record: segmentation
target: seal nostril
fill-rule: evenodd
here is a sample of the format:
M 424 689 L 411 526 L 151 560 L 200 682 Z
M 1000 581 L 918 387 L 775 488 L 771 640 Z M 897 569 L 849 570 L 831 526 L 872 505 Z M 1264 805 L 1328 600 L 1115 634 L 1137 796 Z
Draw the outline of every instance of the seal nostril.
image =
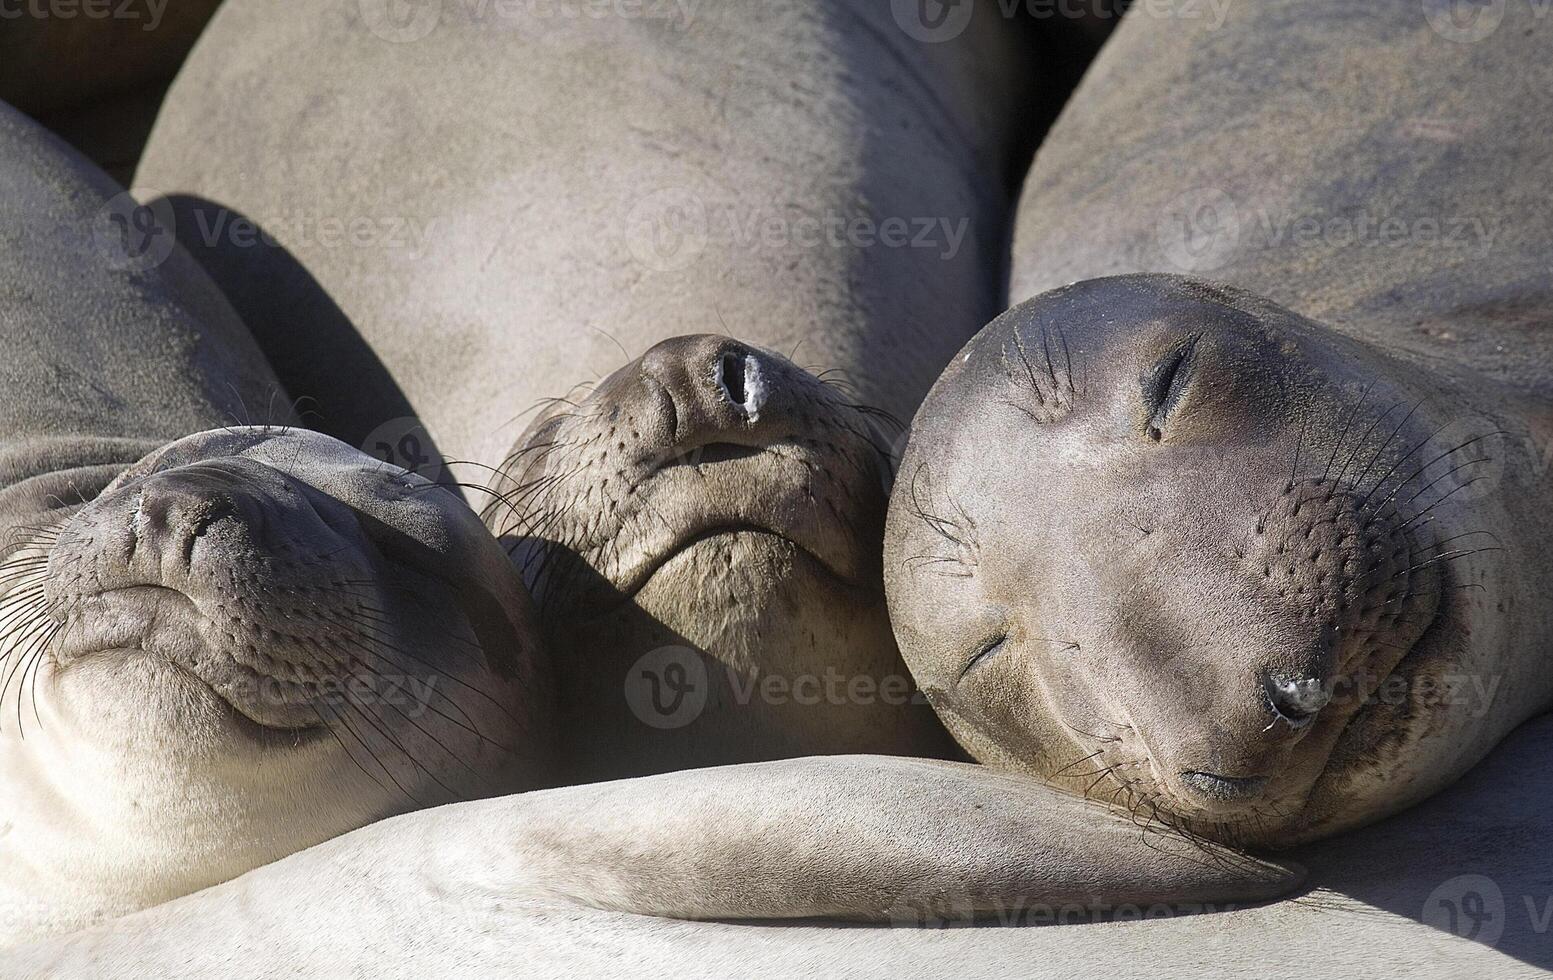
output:
M 715 381 L 727 399 L 734 405 L 742 409 L 753 421 L 769 395 L 759 359 L 754 355 L 740 351 L 725 353 L 718 359 L 715 370 Z
M 1295 679 L 1270 676 L 1264 679 L 1264 690 L 1269 704 L 1276 716 L 1295 728 L 1301 728 L 1309 724 L 1330 699 L 1330 694 L 1319 679 L 1306 677 Z
M 720 367 L 720 382 L 729 399 L 734 403 L 742 406 L 746 399 L 745 386 L 744 359 L 735 354 L 729 353 L 722 356 Z

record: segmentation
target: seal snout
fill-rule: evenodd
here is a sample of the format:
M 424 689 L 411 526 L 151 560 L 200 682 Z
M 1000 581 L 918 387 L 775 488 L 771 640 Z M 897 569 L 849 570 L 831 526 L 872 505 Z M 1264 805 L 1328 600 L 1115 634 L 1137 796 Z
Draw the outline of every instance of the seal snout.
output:
M 545 524 L 548 536 L 585 561 L 620 594 L 633 595 L 668 562 L 690 547 L 732 555 L 735 539 L 744 539 L 730 565 L 750 559 L 751 535 L 763 541 L 760 552 L 797 550 L 846 584 L 873 581 L 884 509 L 885 464 L 872 428 L 875 417 L 837 395 L 835 388 L 776 354 L 729 337 L 704 333 L 663 340 L 604 380 L 576 410 L 537 420 L 520 440 L 503 474 L 502 492 L 519 496 L 523 487 L 545 487 L 549 492 L 528 494 L 525 515 L 506 515 L 500 507 L 486 515 L 496 523 L 499 535 L 520 524 Z M 589 504 L 577 507 L 579 493 Z
M 196 541 L 221 519 L 239 517 L 239 496 L 226 484 L 223 473 L 219 477 L 208 468 L 186 467 L 150 476 L 138 489 L 129 522 L 131 558 L 146 550 L 156 551 L 164 563 L 171 557 L 181 558 L 183 572 L 191 569 Z

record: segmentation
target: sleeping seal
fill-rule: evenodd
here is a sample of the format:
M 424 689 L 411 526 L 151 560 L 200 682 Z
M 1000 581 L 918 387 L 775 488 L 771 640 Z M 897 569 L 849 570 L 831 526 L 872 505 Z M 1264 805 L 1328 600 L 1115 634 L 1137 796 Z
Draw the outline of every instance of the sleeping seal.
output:
M 885 566 L 893 623 L 911 669 L 962 744 L 986 763 L 1022 770 L 1221 840 L 1276 848 L 1334 834 L 1404 809 L 1456 780 L 1516 726 L 1553 705 L 1553 612 L 1543 597 L 1553 533 L 1545 509 L 1553 366 L 1547 277 L 1553 222 L 1540 171 L 1523 163 L 1553 154 L 1550 28 L 1528 15 L 1477 46 L 1442 36 L 1422 13 L 1335 3 L 1248 4 L 1218 32 L 1121 30 L 1040 152 L 1020 214 L 1015 261 L 1016 296 L 1044 291 L 993 322 L 952 362 L 918 412 L 890 512 Z M 1110 144 L 1132 148 L 1103 169 L 1080 166 Z M 1475 223 L 1493 234 L 1458 244 L 1448 236 Z M 1186 269 L 1223 282 L 1159 274 Z
M 546 776 L 548 723 L 531 606 L 510 564 L 473 512 L 452 494 L 321 434 L 286 427 L 238 425 L 248 412 L 286 398 L 241 325 L 207 277 L 176 247 L 150 268 L 128 253 L 122 232 L 156 228 L 113 219 L 142 214 L 103 174 L 21 115 L 0 105 L 0 336 L 0 531 L 6 543 L 0 581 L 0 944 L 63 931 L 185 894 L 386 816 L 429 803 L 533 788 Z
M 1449 501 L 1414 522 L 1413 515 L 1473 476 L 1451 474 L 1416 499 L 1408 499 L 1457 464 L 1432 467 L 1393 496 L 1391 492 L 1433 457 L 1408 452 L 1432 430 L 1404 424 L 1422 386 L 1441 387 L 1447 403 L 1485 405 L 1494 425 L 1525 433 L 1537 422 L 1536 410 L 1515 390 L 1487 377 L 1490 352 L 1509 361 L 1512 350 L 1460 336 L 1478 352 L 1459 370 L 1475 387 L 1439 381 L 1454 369 L 1447 358 L 1411 358 L 1380 336 L 1360 341 L 1314 304 L 1346 287 L 1341 274 L 1320 283 L 1303 281 L 1311 294 L 1304 306 L 1272 279 L 1247 283 L 1278 298 L 1282 307 L 1237 290 L 1169 277 L 1133 277 L 1090 283 L 1043 298 L 1004 319 L 968 349 L 969 363 L 956 362 L 917 417 L 923 440 L 901 473 L 892 507 L 888 572 L 903 641 L 952 726 L 990 761 L 1026 768 L 1041 752 L 1019 753 L 1028 732 L 1017 724 L 1020 706 L 1057 732 L 1057 741 L 1079 765 L 1048 780 L 1085 772 L 1080 790 L 1095 782 L 1091 797 L 1128 802 L 1108 770 L 1132 780 L 1153 775 L 1153 761 L 1139 759 L 1136 734 L 1160 732 L 1163 760 L 1188 758 L 1193 748 L 1180 734 L 1198 731 L 1205 759 L 1183 762 L 1133 793 L 1157 792 L 1156 809 L 1135 806 L 1140 825 L 1116 840 L 1123 847 L 1154 840 L 1172 806 L 1215 815 L 1209 829 L 1254 830 L 1254 823 L 1233 817 L 1265 790 L 1281 791 L 1305 776 L 1336 718 L 1349 717 L 1356 757 L 1327 756 L 1326 771 L 1356 775 L 1354 786 L 1396 786 L 1388 805 L 1421 789 L 1399 782 L 1418 770 L 1404 763 L 1393 782 L 1361 753 L 1384 748 L 1387 731 L 1452 771 L 1488 739 L 1463 730 L 1463 720 L 1485 702 L 1450 707 L 1448 692 L 1432 694 L 1442 729 L 1468 736 L 1460 761 L 1451 759 L 1448 739 L 1431 736 L 1418 701 L 1405 697 L 1388 707 L 1384 690 L 1354 717 L 1353 694 L 1334 685 L 1330 701 L 1325 686 L 1300 683 L 1330 663 L 1326 650 L 1346 661 L 1367 643 L 1379 666 L 1417 634 L 1395 675 L 1409 680 L 1429 674 L 1433 657 L 1482 657 L 1488 669 L 1507 668 L 1523 688 L 1506 700 L 1490 700 L 1489 730 L 1504 732 L 1507 716 L 1528 712 L 1547 687 L 1525 665 L 1541 634 L 1544 603 L 1525 601 L 1543 574 L 1533 547 L 1542 545 L 1544 521 L 1524 502 L 1495 499 L 1472 515 L 1454 509 L 1450 534 L 1429 518 L 1460 501 L 1524 495 L 1537 471 L 1523 453 L 1509 460 L 1510 436 L 1492 436 L 1501 478 L 1454 492 Z M 1035 929 L 868 930 L 786 924 L 781 929 L 719 923 L 688 923 L 581 909 L 576 901 L 536 899 L 529 861 L 482 850 L 492 826 L 519 827 L 522 821 L 492 819 L 492 804 L 464 805 L 405 817 L 357 832 L 207 893 L 138 914 L 121 925 L 28 951 L 24 964 L 95 972 L 128 963 L 194 975 L 238 956 L 259 976 L 392 966 L 408 972 L 450 961 L 495 972 L 516 963 L 557 972 L 630 968 L 651 976 L 721 975 L 733 971 L 821 971 L 897 977 L 948 963 L 967 975 L 996 976 L 1039 970 L 1060 974 L 1244 976 L 1282 962 L 1321 976 L 1373 977 L 1378 949 L 1390 967 L 1440 974 L 1534 975 L 1528 964 L 1548 964 L 1541 909 L 1487 906 L 1478 910 L 1511 918 L 1502 935 L 1480 936 L 1465 916 L 1449 919 L 1480 895 L 1458 876 L 1492 876 L 1510 897 L 1547 895 L 1547 871 L 1527 866 L 1525 842 L 1550 827 L 1545 757 L 1553 740 L 1553 726 L 1544 717 L 1450 790 L 1401 815 L 1300 851 L 1328 888 L 1318 902 L 1285 903 L 1204 917 L 1122 922 L 1099 927 Z M 1113 173 L 1126 160 L 1134 193 L 1152 193 L 1156 182 L 1171 183 L 1177 173 L 1230 166 L 1235 152 L 1203 153 L 1203 145 L 1242 148 L 1267 145 L 1274 162 L 1302 157 L 1310 130 L 1262 132 L 1263 144 L 1241 135 L 1262 123 L 1243 91 L 1271 100 L 1309 100 L 1302 118 L 1315 123 L 1335 105 L 1352 114 L 1353 125 L 1325 133 L 1334 140 L 1346 133 L 1425 140 L 1435 136 L 1401 137 L 1389 100 L 1434 99 L 1438 105 L 1458 105 L 1513 84 L 1518 100 L 1471 121 L 1493 127 L 1497 145 L 1446 147 L 1431 164 L 1449 176 L 1438 187 L 1479 187 L 1481 205 L 1495 186 L 1513 197 L 1516 234 L 1536 244 L 1547 205 L 1530 193 L 1531 182 L 1505 172 L 1519 159 L 1547 159 L 1547 129 L 1526 122 L 1546 116 L 1553 88 L 1543 77 L 1547 63 L 1520 32 L 1538 25 L 1509 16 L 1492 46 L 1471 47 L 1431 33 L 1422 8 L 1276 3 L 1240 4 L 1223 26 L 1184 18 L 1154 19 L 1142 4 L 1132 11 L 1067 117 L 1051 136 L 1029 196 L 1059 210 L 1063 203 L 1041 189 L 1067 175 L 1084 178 Z M 1104 838 L 1090 821 L 1106 813 L 1094 805 L 1047 809 L 1059 792 L 990 768 L 929 774 L 909 760 L 875 763 L 830 758 L 743 769 L 769 781 L 775 800 L 753 787 L 724 806 L 702 805 L 727 769 L 557 791 L 584 794 L 590 805 L 564 832 L 598 820 L 625 842 L 662 830 L 668 817 L 689 832 L 653 849 L 653 858 L 677 854 L 708 883 L 723 881 L 701 850 L 730 833 L 747 849 L 727 875 L 722 912 L 744 916 L 760 910 L 732 904 L 741 894 L 782 895 L 787 881 L 766 857 L 767 846 L 806 860 L 823 851 L 867 896 L 871 885 L 887 892 L 897 866 L 908 867 L 917 894 L 943 893 L 957 877 L 953 869 L 911 863 L 941 855 L 952 862 L 979 854 L 994 867 L 1033 869 L 1032 886 L 1068 880 L 1050 866 L 1024 861 L 1046 834 L 1061 834 L 1073 861 L 1095 868 L 1116 866 L 1084 847 Z M 1160 240 L 1155 214 L 1128 214 L 1119 184 L 1107 194 L 1066 195 L 1085 207 L 1079 218 L 1057 220 L 1073 237 L 1022 237 L 1019 268 L 1030 271 L 1077 254 L 1079 265 L 1047 283 L 1020 276 L 1030 289 L 1062 285 L 1061 277 L 1163 268 L 1167 257 L 1147 258 Z M 411 839 L 425 842 L 433 875 L 444 885 L 462 881 L 462 900 L 440 917 L 427 901 L 419 868 L 402 869 L 398 888 L 373 890 L 342 875 L 309 898 L 333 925 L 325 944 L 283 926 L 295 918 L 297 885 L 318 869 L 357 867 Z M 1366 640 L 1354 645 L 1334 631 L 1330 647 L 1296 642 L 1323 633 L 1303 611 L 1336 610 L 1335 581 L 1345 602 L 1391 574 L 1408 585 L 1401 600 L 1369 614 Z M 1353 537 L 1336 544 L 1357 517 L 1388 544 L 1410 539 L 1426 550 L 1413 560 L 1370 575 L 1377 558 L 1353 558 Z M 1362 792 L 1341 792 L 1340 779 L 1323 796 L 1337 807 L 1302 827 L 1287 826 L 1289 836 L 1330 832 L 1370 807 Z M 1252 772 L 1229 769 L 1236 751 L 1253 758 L 1260 751 L 1303 757 L 1259 786 Z M 936 404 L 995 438 L 964 446 L 928 424 Z M 1489 281 L 1502 272 L 1535 284 L 1532 261 L 1550 250 L 1537 246 L 1500 255 L 1505 264 L 1478 270 Z M 677 888 L 689 878 L 655 863 L 662 890 L 641 911 L 684 911 Z M 845 847 L 857 827 L 873 827 L 883 813 L 904 821 L 879 839 L 900 845 L 879 850 Z M 1364 176 L 1368 169 L 1338 154 L 1336 166 L 1306 171 L 1314 189 Z M 1411 181 L 1423 166 L 1381 141 L 1387 177 L 1368 186 Z M 1132 229 L 1118 240 L 1132 250 L 1120 258 L 1102 250 L 1087 253 L 1082 230 L 1105 231 L 1117 226 Z M 1118 728 L 1090 727 L 1088 721 L 1129 722 L 1120 715 L 1089 719 L 1114 703 L 1140 708 L 1131 737 Z M 1452 534 L 1477 529 L 1491 531 L 1503 541 L 1430 550 Z M 1302 544 L 1306 526 L 1349 567 L 1336 572 L 1331 555 L 1288 548 L 1292 538 Z M 1190 718 L 1176 699 L 1225 712 L 1223 731 L 1201 718 Z M 660 808 L 615 795 L 633 784 L 668 800 Z M 1457 558 L 1452 551 L 1509 545 L 1521 533 L 1530 539 L 1512 555 L 1492 551 Z M 1308 445 L 1290 434 L 1281 410 L 1309 418 Z M 1386 415 L 1384 396 L 1408 385 L 1415 399 Z M 834 912 L 833 893 L 806 882 L 815 898 L 806 908 Z M 1129 149 L 1111 168 L 1090 165 L 1113 145 Z M 1345 272 L 1342 259 L 1318 248 L 1307 256 Z M 1230 627 L 1243 643 L 1213 648 L 1212 637 Z M 994 900 L 986 903 L 1022 923 L 1019 906 Z M 1191 108 L 1200 97 L 1206 106 L 1240 105 L 1238 114 Z M 1152 671 L 1136 657 L 1152 647 L 1162 659 Z M 493 875 L 502 882 L 496 890 L 515 899 L 511 904 L 490 901 Z M 1180 537 L 1203 536 L 1195 553 L 1176 548 Z M 365 916 L 356 910 L 385 892 L 393 896 Z M 1112 111 L 1087 111 L 1087 101 L 1113 98 Z M 1158 129 L 1178 126 L 1193 138 L 1160 138 Z M 936 602 L 930 587 L 960 598 L 961 606 Z M 1196 776 L 1231 777 L 1173 783 L 1189 765 Z M 1289 312 L 1284 306 L 1322 313 L 1320 324 Z M 1275 569 L 1294 589 L 1271 582 L 1279 544 L 1286 546 Z M 1454 605 L 1491 588 L 1480 608 Z M 586 903 L 599 893 L 580 886 L 566 891 Z M 1378 76 L 1348 90 L 1353 73 L 1368 71 Z M 1058 716 L 1047 710 L 1050 696 L 1074 711 Z M 1528 515 L 1508 534 L 1496 529 L 1516 514 Z M 944 818 L 928 836 L 913 820 Z M 1345 72 L 1332 71 L 1322 51 L 1336 52 Z M 1127 135 L 1140 128 L 1155 138 L 1133 145 Z M 610 866 L 595 882 L 611 883 L 623 863 Z M 1352 495 L 1355 488 L 1384 487 L 1368 500 Z M 1375 80 L 1398 79 L 1375 101 Z M 1012 585 L 1020 569 L 1005 553 L 1029 570 L 1017 591 Z M 1109 746 L 1126 749 L 1129 757 L 1096 755 Z M 1253 566 L 1248 545 L 1260 548 L 1265 564 Z M 233 939 L 206 950 L 211 932 Z M 1051 630 L 1037 633 L 1040 614 L 1051 615 Z M 1079 750 L 1086 735 L 1069 730 L 1064 720 L 1096 737 Z M 1475 427 L 1457 440 L 1474 439 L 1481 417 L 1468 414 Z M 1000 647 L 999 617 L 1013 625 Z M 933 608 L 943 609 L 943 628 L 929 621 Z M 965 390 L 973 380 L 982 385 L 980 401 Z M 1422 634 L 1412 619 L 1429 607 Z M 1401 617 L 1389 613 L 1398 604 L 1415 606 Z M 1530 644 L 1517 650 L 1508 643 L 1516 635 Z M 1331 154 L 1327 147 L 1309 155 L 1318 162 Z M 1255 518 L 1266 510 L 1267 519 L 1259 536 Z M 1178 341 L 1201 332 L 1190 350 Z M 1019 469 L 1017 452 L 1028 453 L 1028 465 Z M 1391 476 L 1379 479 L 1399 459 L 1405 460 Z M 1015 811 L 998 809 L 998 800 L 1015 803 Z M 1442 302 L 1453 317 L 1470 314 Z M 1129 553 L 1153 548 L 1150 560 Z M 1050 486 L 1055 504 L 1039 497 Z M 1195 688 L 1182 674 L 1197 671 Z M 1392 551 L 1376 557 L 1401 563 Z M 1238 607 L 1245 622 L 1229 620 Z M 1135 460 L 1135 473 L 1119 468 Z

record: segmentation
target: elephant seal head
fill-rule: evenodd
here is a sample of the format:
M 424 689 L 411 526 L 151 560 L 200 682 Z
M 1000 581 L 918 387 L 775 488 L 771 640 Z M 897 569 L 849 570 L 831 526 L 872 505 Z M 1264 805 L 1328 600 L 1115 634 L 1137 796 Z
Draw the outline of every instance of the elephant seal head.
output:
M 894 629 L 917 680 L 959 741 L 982 762 L 1026 772 L 1184 830 L 1242 845 L 1284 845 L 1373 819 L 1425 795 L 1441 759 L 1437 738 L 1448 709 L 1376 700 L 1385 684 L 1427 682 L 1489 640 L 1480 596 L 1469 591 L 1506 530 L 1503 513 L 1484 505 L 1472 485 L 1493 462 L 1493 424 L 1463 415 L 1439 383 L 1371 348 L 1246 293 L 1180 277 L 1140 275 L 1088 281 L 1041 295 L 994 320 L 949 365 L 916 417 L 892 497 L 884 569 Z

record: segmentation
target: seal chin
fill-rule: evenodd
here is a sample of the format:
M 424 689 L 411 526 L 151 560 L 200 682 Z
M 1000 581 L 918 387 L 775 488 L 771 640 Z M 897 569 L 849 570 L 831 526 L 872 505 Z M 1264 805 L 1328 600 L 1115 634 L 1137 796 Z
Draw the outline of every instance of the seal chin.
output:
M 58 618 L 63 626 L 52 648 L 58 670 L 67 671 L 86 661 L 112 662 L 149 656 L 179 669 L 189 680 L 222 702 L 234 714 L 235 732 L 262 740 L 276 732 L 320 731 L 326 727 L 303 686 L 263 674 L 242 662 L 234 648 L 210 648 L 205 638 L 211 631 L 196 602 L 183 592 L 155 585 L 140 585 L 71 598 L 72 614 Z

